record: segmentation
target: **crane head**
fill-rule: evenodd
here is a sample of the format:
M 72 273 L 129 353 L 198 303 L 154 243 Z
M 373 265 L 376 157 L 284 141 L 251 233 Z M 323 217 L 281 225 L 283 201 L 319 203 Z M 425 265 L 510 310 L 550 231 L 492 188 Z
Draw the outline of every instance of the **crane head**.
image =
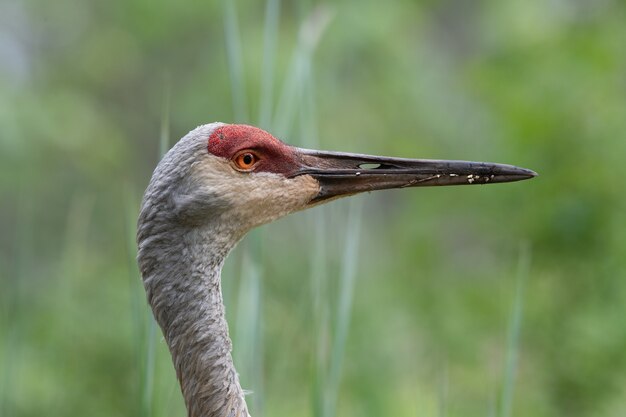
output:
M 198 127 L 183 138 L 166 156 L 156 169 L 152 182 L 158 184 L 168 177 L 170 197 L 180 222 L 203 223 L 218 219 L 221 227 L 231 227 L 232 231 L 241 236 L 251 228 L 291 213 L 334 199 L 367 191 L 407 187 L 486 184 L 524 180 L 537 176 L 533 171 L 509 165 L 479 162 L 395 158 L 358 154 L 302 149 L 285 144 L 267 132 L 253 126 L 230 124 L 214 123 Z M 146 195 L 150 195 L 150 186 Z

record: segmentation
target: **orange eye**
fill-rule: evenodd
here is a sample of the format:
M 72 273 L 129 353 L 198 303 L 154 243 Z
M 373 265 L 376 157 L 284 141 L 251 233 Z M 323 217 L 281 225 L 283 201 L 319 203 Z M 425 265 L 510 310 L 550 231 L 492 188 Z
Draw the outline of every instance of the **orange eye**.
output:
M 259 159 L 255 154 L 249 151 L 245 151 L 235 156 L 234 161 L 235 165 L 240 169 L 245 170 L 250 170 L 256 163 Z

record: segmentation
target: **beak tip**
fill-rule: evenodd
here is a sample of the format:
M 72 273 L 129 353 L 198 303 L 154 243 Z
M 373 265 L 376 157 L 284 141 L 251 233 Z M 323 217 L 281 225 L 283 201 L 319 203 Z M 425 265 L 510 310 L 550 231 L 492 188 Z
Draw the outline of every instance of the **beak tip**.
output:
M 530 179 L 538 176 L 539 175 L 538 173 L 534 171 L 529 169 L 525 169 L 526 172 L 525 173 L 527 177 L 527 179 Z
M 528 180 L 538 176 L 538 174 L 534 171 L 529 169 L 517 167 L 512 167 L 509 172 L 505 172 L 498 176 L 496 176 L 497 180 L 493 182 L 512 182 Z

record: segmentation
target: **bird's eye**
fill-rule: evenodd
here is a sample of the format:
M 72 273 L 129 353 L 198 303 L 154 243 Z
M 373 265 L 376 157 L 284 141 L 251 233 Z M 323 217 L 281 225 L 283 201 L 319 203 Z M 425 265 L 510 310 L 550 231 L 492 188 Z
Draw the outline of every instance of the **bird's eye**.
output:
M 253 152 L 249 151 L 244 151 L 235 156 L 234 161 L 236 167 L 242 170 L 250 170 L 256 164 L 259 159 Z

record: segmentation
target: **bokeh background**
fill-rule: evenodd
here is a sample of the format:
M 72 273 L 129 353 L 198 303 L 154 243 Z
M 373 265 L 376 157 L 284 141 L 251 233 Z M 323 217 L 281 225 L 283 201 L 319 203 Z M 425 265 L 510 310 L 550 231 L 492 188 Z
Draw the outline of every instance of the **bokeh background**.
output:
M 162 151 L 198 124 L 216 121 L 258 124 L 293 145 L 409 157 L 484 160 L 525 166 L 541 173 L 535 180 L 505 185 L 387 191 L 338 202 L 267 225 L 247 238 L 228 260 L 223 278 L 235 358 L 254 416 L 626 416 L 626 3 L 615 0 L 346 1 L 225 0 L 221 2 L 0 0 L 0 416 L 183 416 L 185 412 L 165 344 L 149 315 L 135 262 L 134 230 L 141 194 Z

